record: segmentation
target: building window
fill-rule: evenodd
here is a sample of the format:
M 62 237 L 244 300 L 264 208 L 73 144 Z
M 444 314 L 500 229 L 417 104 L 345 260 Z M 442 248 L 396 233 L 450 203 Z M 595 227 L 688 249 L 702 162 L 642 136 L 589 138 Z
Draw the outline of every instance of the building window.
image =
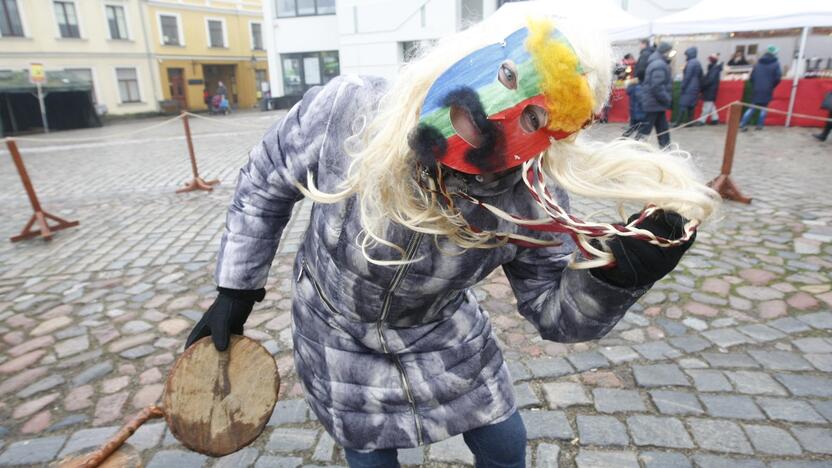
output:
M 292 17 L 299 16 L 328 15 L 335 14 L 335 0 L 275 0 L 275 9 L 277 17 Z
M 106 5 L 105 8 L 111 39 L 128 39 L 125 15 L 124 9 L 122 6 Z
M 263 50 L 262 27 L 260 23 L 251 23 L 251 30 L 252 50 Z
M 162 44 L 166 45 L 181 46 L 185 44 L 180 39 L 179 16 L 161 14 L 159 16 L 161 35 L 162 33 Z
M 140 102 L 140 98 L 137 73 L 135 68 L 117 68 L 116 72 L 121 102 L 124 103 Z
M 61 38 L 80 38 L 80 32 L 74 3 L 67 1 L 54 1 L 55 12 L 59 28 Z
M 0 34 L 4 37 L 23 37 L 23 29 L 17 4 L 17 0 L 0 0 Z
M 284 95 L 300 95 L 313 86 L 325 84 L 340 73 L 338 51 L 327 51 L 325 52 L 317 52 L 297 54 L 281 54 L 281 59 L 283 71 Z
M 223 48 L 227 47 L 225 38 L 224 23 L 222 20 L 214 19 L 207 19 L 207 27 L 209 42 L 209 47 L 216 48 Z

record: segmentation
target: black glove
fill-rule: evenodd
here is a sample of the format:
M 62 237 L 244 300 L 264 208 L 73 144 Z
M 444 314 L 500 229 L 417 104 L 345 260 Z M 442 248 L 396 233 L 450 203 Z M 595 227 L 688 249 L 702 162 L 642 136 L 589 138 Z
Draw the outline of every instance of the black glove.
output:
M 660 247 L 635 238 L 617 236 L 606 242 L 616 259 L 616 266 L 594 268 L 590 270 L 594 276 L 612 285 L 627 288 L 642 287 L 657 281 L 673 270 L 696 238 L 695 232 L 685 244 L 674 247 Z M 687 220 L 675 212 L 658 211 L 637 225 L 639 228 L 647 230 L 658 236 L 669 240 L 678 239 L 684 235 L 684 226 Z M 634 214 L 628 219 L 628 224 L 637 219 L 640 214 Z
M 254 303 L 262 301 L 265 295 L 265 288 L 254 290 L 237 290 L 218 287 L 219 294 L 214 302 L 193 329 L 187 339 L 185 347 L 189 347 L 199 339 L 211 335 L 215 346 L 218 351 L 225 351 L 228 347 L 231 334 L 243 335 L 243 326 L 252 310 Z

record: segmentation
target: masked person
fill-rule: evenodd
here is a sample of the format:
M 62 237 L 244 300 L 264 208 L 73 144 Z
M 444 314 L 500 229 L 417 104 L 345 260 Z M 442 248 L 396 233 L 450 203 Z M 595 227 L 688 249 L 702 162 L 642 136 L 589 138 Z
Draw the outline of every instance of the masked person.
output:
M 571 342 L 595 339 L 607 333 L 651 284 L 673 269 L 692 240 L 691 236 L 668 249 L 628 237 L 602 236 L 591 239 L 559 232 L 525 182 L 532 173 L 551 176 L 558 183 L 536 188 L 539 201 L 569 208 L 565 190 L 622 200 L 649 201 L 666 210 L 637 222 L 643 233 L 677 239 L 689 225 L 684 218 L 703 220 L 716 204 L 714 192 L 694 180 L 686 160 L 633 141 L 598 144 L 578 141 L 577 135 L 606 101 L 610 80 L 610 47 L 583 26 L 503 16 L 457 34 L 402 70 L 394 85 L 371 77 L 342 76 L 312 90 L 253 148 L 243 169 L 228 213 L 215 276 L 220 294 L 190 335 L 188 343 L 210 334 L 219 350 L 228 347 L 229 333 L 240 333 L 254 303 L 263 298 L 267 274 L 294 203 L 307 196 L 315 200 L 309 226 L 294 263 L 293 318 L 294 363 L 310 407 L 329 434 L 344 448 L 349 466 L 398 466 L 396 449 L 427 445 L 461 433 L 480 466 L 525 467 L 526 432 L 516 407 L 511 378 L 488 318 L 470 288 L 501 266 L 517 299 L 519 312 L 548 340 Z M 617 263 L 590 268 L 592 252 L 613 255 Z M 576 241 L 586 253 L 575 259 Z M 543 219 L 546 223 L 530 226 L 531 219 Z

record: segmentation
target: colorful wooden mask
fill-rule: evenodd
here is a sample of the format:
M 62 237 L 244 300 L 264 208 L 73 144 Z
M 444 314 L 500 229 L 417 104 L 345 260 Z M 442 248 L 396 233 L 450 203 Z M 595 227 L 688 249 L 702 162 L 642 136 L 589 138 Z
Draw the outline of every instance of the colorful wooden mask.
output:
M 463 173 L 474 174 L 498 172 L 517 166 L 543 152 L 550 144 L 550 139 L 562 139 L 579 130 L 590 120 L 594 104 L 592 95 L 574 50 L 563 35 L 549 21 L 538 21 L 509 35 L 503 42 L 489 45 L 473 52 L 457 62 L 436 79 L 426 95 L 421 111 L 419 125 L 410 138 L 410 144 L 424 165 L 432 168 L 437 162 Z

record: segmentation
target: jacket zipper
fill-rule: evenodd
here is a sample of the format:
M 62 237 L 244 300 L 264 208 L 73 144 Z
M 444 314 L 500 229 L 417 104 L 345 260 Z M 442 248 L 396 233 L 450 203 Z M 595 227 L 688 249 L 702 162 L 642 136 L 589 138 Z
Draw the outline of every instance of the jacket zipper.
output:
M 399 285 L 410 267 L 410 263 L 405 263 L 399 267 L 395 273 L 390 286 L 385 295 L 382 306 L 382 311 L 376 325 L 378 336 L 384 352 L 390 356 L 397 368 L 406 397 L 411 407 L 411 411 L 413 415 L 417 437 L 417 443 L 419 446 L 423 445 L 422 428 L 422 424 L 416 409 L 415 401 L 409 381 L 401 361 L 397 355 L 390 352 L 383 331 L 384 323 L 388 315 L 392 302 L 393 293 Z M 423 234 L 417 232 L 411 238 L 406 249 L 404 260 L 408 262 L 414 257 Z

